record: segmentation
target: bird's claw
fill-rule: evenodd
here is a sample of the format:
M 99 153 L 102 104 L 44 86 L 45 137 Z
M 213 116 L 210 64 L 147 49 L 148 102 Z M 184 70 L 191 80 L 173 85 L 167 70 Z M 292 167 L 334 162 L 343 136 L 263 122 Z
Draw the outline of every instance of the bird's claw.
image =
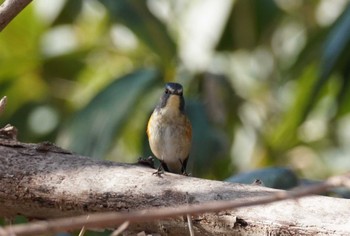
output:
M 183 170 L 182 175 L 187 176 L 191 176 L 193 174 L 189 173 L 186 173 L 188 172 L 184 171 Z
M 159 177 L 162 177 L 162 174 L 164 174 L 164 170 L 157 169 L 157 171 L 153 172 L 152 175 L 155 175 Z

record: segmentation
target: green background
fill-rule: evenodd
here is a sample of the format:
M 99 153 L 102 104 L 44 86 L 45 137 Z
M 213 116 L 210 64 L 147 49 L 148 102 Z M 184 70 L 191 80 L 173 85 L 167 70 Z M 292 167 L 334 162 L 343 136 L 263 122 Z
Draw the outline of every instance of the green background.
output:
M 71 1 L 59 1 L 53 11 L 49 11 L 47 1 L 34 1 L 11 22 L 0 34 L 0 96 L 8 96 L 8 105 L 5 113 L 1 116 L 1 126 L 10 123 L 19 129 L 19 140 L 26 142 L 52 141 L 63 147 L 93 158 L 105 159 L 121 162 L 136 162 L 138 157 L 151 155 L 145 132 L 147 121 L 158 100 L 165 82 L 174 81 L 182 83 L 185 89 L 186 109 L 193 126 L 194 133 L 189 170 L 195 176 L 213 179 L 223 179 L 239 172 L 271 166 L 285 166 L 291 168 L 302 177 L 321 179 L 331 175 L 346 172 L 350 166 L 350 107 L 349 82 L 350 8 L 346 1 L 283 1 L 261 0 L 215 1 L 183 1 L 91 0 L 87 1 L 75 0 Z

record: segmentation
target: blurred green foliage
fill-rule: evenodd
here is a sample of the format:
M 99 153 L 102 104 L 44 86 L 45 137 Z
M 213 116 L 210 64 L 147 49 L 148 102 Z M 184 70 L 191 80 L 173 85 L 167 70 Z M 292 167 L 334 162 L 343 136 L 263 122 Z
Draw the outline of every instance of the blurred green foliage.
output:
M 193 175 L 210 178 L 223 179 L 239 171 L 271 165 L 289 166 L 305 177 L 319 178 L 350 169 L 350 115 L 349 79 L 350 71 L 350 8 L 346 1 L 277 1 L 270 0 L 202 1 L 132 0 L 85 0 L 49 2 L 35 1 L 16 17 L 0 35 L 0 93 L 9 97 L 7 109 L 1 120 L 2 125 L 10 123 L 18 127 L 20 141 L 35 142 L 49 140 L 84 155 L 118 161 L 135 162 L 139 156 L 151 155 L 145 133 L 147 121 L 161 93 L 163 84 L 168 81 L 178 81 L 185 86 L 186 108 L 194 129 L 193 147 L 189 166 Z M 199 47 L 198 54 L 191 51 L 191 47 Z

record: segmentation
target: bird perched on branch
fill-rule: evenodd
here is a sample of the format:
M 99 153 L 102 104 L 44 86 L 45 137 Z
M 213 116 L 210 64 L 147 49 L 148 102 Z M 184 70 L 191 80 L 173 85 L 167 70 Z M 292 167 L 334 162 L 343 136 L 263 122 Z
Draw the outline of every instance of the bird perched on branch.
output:
M 161 172 L 161 167 L 165 171 L 187 175 L 186 168 L 187 163 L 191 146 L 192 132 L 191 124 L 184 111 L 185 105 L 183 94 L 183 88 L 181 84 L 175 83 L 167 83 L 159 102 L 152 114 L 149 120 L 147 128 L 147 133 L 151 150 L 161 164 L 155 173 L 159 175 Z

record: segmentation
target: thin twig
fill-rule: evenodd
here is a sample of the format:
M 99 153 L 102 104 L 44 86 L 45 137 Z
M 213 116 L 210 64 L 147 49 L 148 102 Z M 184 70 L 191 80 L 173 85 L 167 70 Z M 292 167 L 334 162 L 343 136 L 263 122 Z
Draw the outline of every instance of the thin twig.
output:
M 89 220 L 85 216 L 70 217 L 45 221 L 39 221 L 26 224 L 9 226 L 3 228 L 0 231 L 0 236 L 7 235 L 36 235 L 50 232 L 54 232 L 70 230 L 76 230 L 80 228 L 84 225 L 89 228 L 101 228 L 112 227 L 116 225 L 121 224 L 127 221 L 131 223 L 140 222 L 146 222 L 174 217 L 182 216 L 187 214 L 196 215 L 204 213 L 217 212 L 224 210 L 232 209 L 251 206 L 261 205 L 289 199 L 294 199 L 310 195 L 324 192 L 334 187 L 347 186 L 349 182 L 350 175 L 332 177 L 324 182 L 310 186 L 303 187 L 290 191 L 281 191 L 267 196 L 259 197 L 252 199 L 242 199 L 226 201 L 220 201 L 210 202 L 194 205 L 186 205 L 175 207 L 169 207 L 120 213 L 112 212 L 90 214 Z
M 84 236 L 84 235 L 86 231 L 86 229 L 85 224 L 81 229 L 78 235 L 79 236 Z M 89 219 L 90 215 L 87 215 L 87 219 Z
M 6 107 L 7 102 L 7 98 L 5 95 L 0 101 L 0 114 L 3 113 Z
M 83 226 L 78 235 L 79 236 L 84 236 L 86 231 L 86 230 L 85 226 Z
M 191 216 L 192 215 L 188 214 L 185 216 L 187 217 L 187 221 L 189 230 L 190 236 L 194 236 L 194 231 L 192 221 Z M 187 192 L 186 193 L 186 199 L 188 204 L 191 205 L 189 204 L 193 201 L 192 200 Z
M 194 231 L 192 222 L 191 215 L 187 214 L 186 217 L 187 215 L 188 229 L 189 227 L 190 236 L 194 236 Z
M 0 9 L 0 33 L 19 13 L 33 0 L 6 0 L 1 4 Z
M 127 221 L 125 222 L 118 227 L 111 235 L 112 236 L 117 236 L 123 232 L 127 229 L 130 223 L 131 222 Z

